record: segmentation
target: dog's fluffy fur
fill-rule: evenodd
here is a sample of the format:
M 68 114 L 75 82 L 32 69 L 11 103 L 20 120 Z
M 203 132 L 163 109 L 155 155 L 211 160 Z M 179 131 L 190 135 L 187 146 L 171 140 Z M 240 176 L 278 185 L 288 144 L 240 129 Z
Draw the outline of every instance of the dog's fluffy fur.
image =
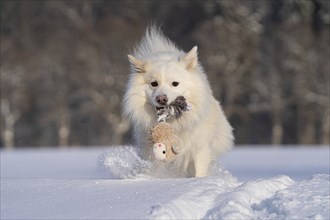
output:
M 233 136 L 232 129 L 225 116 L 218 102 L 214 97 L 206 76 L 198 60 L 197 47 L 193 47 L 187 54 L 179 49 L 156 28 L 151 26 L 146 32 L 145 36 L 133 52 L 132 55 L 128 55 L 131 66 L 131 73 L 128 84 L 123 103 L 123 112 L 130 120 L 134 127 L 134 134 L 136 143 L 142 150 L 142 154 L 145 159 L 152 159 L 152 146 L 149 142 L 150 130 L 157 122 L 157 116 L 155 107 L 161 107 L 155 99 L 159 95 L 167 95 L 169 104 L 179 96 L 183 96 L 191 107 L 191 110 L 183 113 L 181 117 L 177 119 L 173 118 L 168 121 L 182 142 L 181 150 L 172 165 L 176 171 L 187 177 L 194 176 L 199 177 L 208 175 L 210 163 L 222 153 L 230 149 L 233 145 Z M 174 86 L 173 82 L 178 82 L 178 86 Z

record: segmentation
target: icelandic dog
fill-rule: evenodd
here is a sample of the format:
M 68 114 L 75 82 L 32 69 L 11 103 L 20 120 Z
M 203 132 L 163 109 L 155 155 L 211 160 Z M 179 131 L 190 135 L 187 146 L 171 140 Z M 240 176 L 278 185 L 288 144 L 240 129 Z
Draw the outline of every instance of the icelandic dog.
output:
M 206 75 L 198 60 L 197 46 L 193 47 L 187 54 L 176 47 L 175 44 L 165 37 L 159 29 L 155 27 L 150 27 L 141 41 L 133 51 L 132 55 L 127 55 L 131 66 L 131 71 L 123 101 L 123 114 L 128 117 L 133 126 L 133 131 L 137 146 L 139 146 L 141 150 L 143 158 L 153 160 L 152 146 L 149 142 L 150 132 L 151 128 L 157 123 L 157 117 L 156 110 L 172 102 L 179 96 L 183 96 L 191 107 L 191 110 L 183 113 L 181 117 L 177 118 L 172 118 L 167 121 L 172 127 L 181 141 L 180 152 L 171 165 L 181 176 L 190 177 L 202 177 L 208 175 L 210 171 L 209 166 L 218 156 L 232 147 L 234 139 L 232 129 L 226 118 L 220 105 L 213 95 Z

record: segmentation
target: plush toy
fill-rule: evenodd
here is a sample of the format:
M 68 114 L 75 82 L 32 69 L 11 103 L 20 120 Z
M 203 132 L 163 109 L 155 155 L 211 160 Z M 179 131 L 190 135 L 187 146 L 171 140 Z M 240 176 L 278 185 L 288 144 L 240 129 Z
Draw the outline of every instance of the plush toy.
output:
M 177 136 L 175 134 L 169 123 L 163 122 L 161 122 L 154 126 L 151 133 L 151 139 L 153 143 L 153 151 L 156 159 L 165 162 L 170 161 L 178 152 L 179 154 L 179 140 Z
M 188 111 L 191 109 L 190 105 L 188 105 L 184 97 L 182 96 L 178 96 L 173 102 L 166 106 L 157 108 L 158 122 L 164 122 L 169 118 L 172 116 L 175 116 L 176 120 L 177 119 L 182 116 L 183 112 L 182 114 L 183 111 Z
M 186 102 L 185 98 L 183 96 L 179 96 L 174 102 L 170 103 L 170 105 L 162 107 L 157 109 L 158 120 L 158 124 L 152 128 L 151 133 L 151 140 L 153 144 L 153 150 L 155 158 L 158 160 L 165 162 L 171 161 L 180 150 L 180 140 L 176 135 L 170 124 L 165 121 L 172 116 L 175 116 L 176 119 L 182 116 L 182 111 L 190 111 L 190 106 Z

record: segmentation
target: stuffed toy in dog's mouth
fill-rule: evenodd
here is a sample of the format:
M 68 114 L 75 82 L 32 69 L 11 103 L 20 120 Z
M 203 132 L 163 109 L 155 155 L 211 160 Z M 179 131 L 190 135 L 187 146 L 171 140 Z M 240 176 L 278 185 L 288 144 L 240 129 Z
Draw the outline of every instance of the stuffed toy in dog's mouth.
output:
M 185 96 L 178 96 L 174 101 L 167 105 L 159 106 L 155 106 L 155 107 L 157 111 L 163 109 L 168 108 L 170 106 L 180 109 L 181 111 L 185 111 L 190 110 L 190 106 L 187 103 L 185 98 L 183 97 Z
M 168 105 L 162 106 L 161 107 L 155 106 L 157 112 L 158 118 L 158 122 L 162 121 L 164 122 L 169 118 L 172 116 L 175 116 L 176 120 L 177 119 L 182 116 L 183 112 L 184 111 L 188 111 L 192 108 L 191 107 L 188 103 L 187 105 L 186 99 L 182 96 L 178 96 L 173 102 Z

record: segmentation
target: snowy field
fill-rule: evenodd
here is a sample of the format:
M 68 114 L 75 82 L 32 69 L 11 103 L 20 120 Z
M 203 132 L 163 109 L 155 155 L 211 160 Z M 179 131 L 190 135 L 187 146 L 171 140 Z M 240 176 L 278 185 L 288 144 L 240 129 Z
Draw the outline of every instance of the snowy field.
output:
M 1 151 L 1 219 L 330 219 L 329 209 L 330 203 L 329 146 L 321 147 L 284 148 L 256 147 L 238 148 L 220 158 L 220 162 L 215 167 L 212 175 L 204 178 L 159 178 L 146 173 L 150 164 L 140 159 L 133 148 L 128 147 L 58 149 L 44 149 Z

